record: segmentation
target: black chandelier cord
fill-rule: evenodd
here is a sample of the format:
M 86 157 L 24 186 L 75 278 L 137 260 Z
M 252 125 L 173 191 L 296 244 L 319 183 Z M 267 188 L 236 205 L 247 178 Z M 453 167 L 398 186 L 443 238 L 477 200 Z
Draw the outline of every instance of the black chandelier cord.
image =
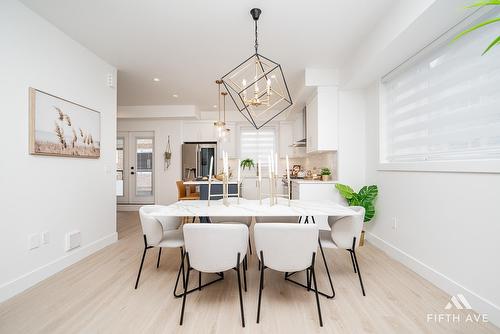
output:
M 221 116 L 220 100 L 221 92 L 221 86 L 220 88 L 221 84 L 219 82 L 218 84 L 218 119 L 220 122 Z
M 257 24 L 257 20 L 254 20 L 255 24 L 255 52 L 257 55 L 258 51 L 258 33 Z

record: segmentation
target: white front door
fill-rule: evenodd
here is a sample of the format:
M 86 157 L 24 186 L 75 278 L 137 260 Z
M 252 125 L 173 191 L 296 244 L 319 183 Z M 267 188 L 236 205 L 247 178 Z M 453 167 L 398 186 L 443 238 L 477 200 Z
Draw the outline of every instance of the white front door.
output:
M 154 204 L 154 132 L 119 132 L 117 136 L 117 202 L 123 204 Z

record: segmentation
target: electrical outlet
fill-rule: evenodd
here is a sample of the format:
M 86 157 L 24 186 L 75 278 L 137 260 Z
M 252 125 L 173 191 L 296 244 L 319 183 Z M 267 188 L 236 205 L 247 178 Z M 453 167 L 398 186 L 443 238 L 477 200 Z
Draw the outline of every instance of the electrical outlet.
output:
M 41 233 L 41 243 L 44 244 L 48 244 L 49 242 L 49 232 L 47 231 L 45 231 Z
M 39 247 L 40 245 L 40 236 L 37 232 L 37 234 L 32 234 L 28 236 L 28 249 L 31 250 L 32 250 Z
M 396 231 L 397 231 L 398 225 L 398 221 L 397 217 L 393 217 L 392 224 L 392 229 Z

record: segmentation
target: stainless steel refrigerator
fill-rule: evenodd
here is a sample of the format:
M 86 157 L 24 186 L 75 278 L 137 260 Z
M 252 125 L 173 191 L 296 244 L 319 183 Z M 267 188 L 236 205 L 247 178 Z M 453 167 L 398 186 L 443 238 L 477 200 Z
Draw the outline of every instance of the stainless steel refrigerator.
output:
M 210 161 L 211 157 L 213 157 L 214 163 L 213 170 L 213 174 L 217 174 L 217 143 L 184 143 L 182 146 L 182 174 L 183 180 L 190 180 L 209 175 Z

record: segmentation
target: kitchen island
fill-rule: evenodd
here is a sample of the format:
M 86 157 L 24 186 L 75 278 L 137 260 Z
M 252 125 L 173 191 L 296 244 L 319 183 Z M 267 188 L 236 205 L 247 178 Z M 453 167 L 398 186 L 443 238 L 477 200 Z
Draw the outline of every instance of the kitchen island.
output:
M 184 181 L 183 184 L 188 187 L 185 189 L 189 189 L 191 185 L 199 186 L 200 190 L 200 200 L 208 200 L 208 181 L 200 181 Z M 222 199 L 222 186 L 223 182 L 218 180 L 213 180 L 212 182 L 211 191 L 212 195 L 216 194 L 221 196 L 216 196 L 212 197 L 213 200 Z M 229 181 L 229 194 L 237 193 L 237 181 Z

